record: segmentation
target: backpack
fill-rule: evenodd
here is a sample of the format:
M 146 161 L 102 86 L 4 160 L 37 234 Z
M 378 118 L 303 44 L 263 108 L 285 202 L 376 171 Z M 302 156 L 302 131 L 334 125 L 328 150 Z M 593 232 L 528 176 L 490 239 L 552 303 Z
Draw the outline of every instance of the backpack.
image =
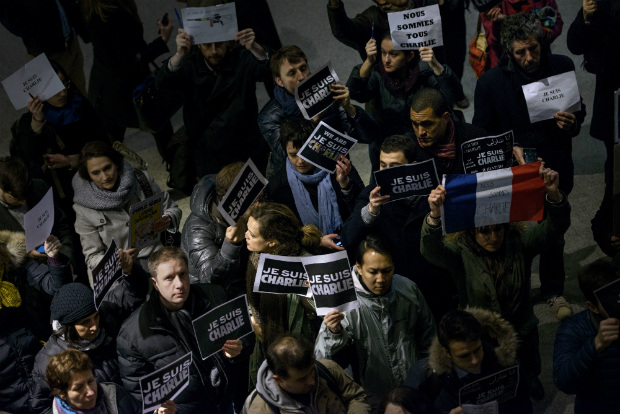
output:
M 339 399 L 342 399 L 342 392 L 338 384 L 333 376 L 329 370 L 320 362 L 315 360 L 315 368 L 318 373 L 319 377 L 324 379 L 327 383 L 328 388 L 336 393 Z M 270 407 L 271 411 L 275 414 L 279 414 L 280 412 L 279 408 L 268 401 L 255 389 L 251 394 L 244 405 L 242 410 L 242 414 L 248 413 L 249 408 L 257 395 L 260 395 L 264 402 Z

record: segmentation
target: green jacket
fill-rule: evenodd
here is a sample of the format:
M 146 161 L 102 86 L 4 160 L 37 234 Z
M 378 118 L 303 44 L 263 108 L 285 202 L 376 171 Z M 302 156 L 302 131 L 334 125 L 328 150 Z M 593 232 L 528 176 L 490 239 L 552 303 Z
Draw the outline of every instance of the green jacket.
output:
M 421 233 L 421 253 L 430 262 L 438 266 L 449 269 L 457 287 L 461 307 L 477 307 L 497 312 L 512 324 L 520 335 L 524 335 L 537 326 L 538 322 L 534 314 L 530 294 L 531 267 L 533 258 L 561 238 L 570 225 L 570 205 L 565 197 L 559 205 L 546 203 L 547 218 L 541 223 L 523 232 L 518 230 L 518 226 L 511 225 L 505 236 L 503 248 L 504 284 L 508 292 L 500 298 L 491 275 L 485 262 L 485 258 L 473 251 L 466 241 L 467 235 L 463 232 L 450 237 L 454 241 L 447 241 L 442 235 L 441 226 L 430 226 L 425 219 Z

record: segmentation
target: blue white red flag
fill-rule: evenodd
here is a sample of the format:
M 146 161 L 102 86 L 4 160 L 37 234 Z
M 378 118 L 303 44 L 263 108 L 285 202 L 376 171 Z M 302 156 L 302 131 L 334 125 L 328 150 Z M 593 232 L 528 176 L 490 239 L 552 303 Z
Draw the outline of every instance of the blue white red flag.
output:
M 543 216 L 545 185 L 539 174 L 540 161 L 519 166 L 474 174 L 456 174 L 444 175 L 442 183 L 446 190 L 446 197 L 441 209 L 443 230 L 444 234 L 456 232 L 482 226 L 511 222 L 526 221 L 541 221 Z

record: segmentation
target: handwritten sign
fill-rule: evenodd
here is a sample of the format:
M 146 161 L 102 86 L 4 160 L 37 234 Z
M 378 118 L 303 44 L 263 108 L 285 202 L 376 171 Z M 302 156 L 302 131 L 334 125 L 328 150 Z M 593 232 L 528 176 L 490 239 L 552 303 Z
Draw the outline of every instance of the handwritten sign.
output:
M 183 26 L 185 32 L 193 36 L 193 40 L 195 44 L 200 44 L 229 41 L 234 39 L 238 30 L 238 26 L 235 6 L 234 2 L 206 7 L 195 7 L 185 8 L 181 10 L 182 14 Z
M 250 158 L 243 167 L 224 196 L 217 208 L 227 222 L 231 226 L 235 226 L 239 218 L 247 211 L 267 185 L 268 181 L 259 171 Z
M 298 156 L 310 163 L 318 167 L 331 173 L 335 173 L 338 157 L 345 157 L 358 141 L 340 132 L 321 121 L 298 152 Z
M 392 13 L 388 13 L 388 19 L 394 50 L 416 50 L 422 47 L 437 47 L 443 45 L 442 26 L 439 5 L 430 5 L 432 6 L 423 7 Z
M 475 173 L 511 167 L 512 163 L 512 152 L 514 139 L 513 130 L 496 136 L 478 138 L 465 142 L 461 146 L 461 150 L 464 169 L 466 173 Z
M 474 404 L 478 405 L 487 403 L 491 401 L 497 401 L 498 404 L 508 400 L 516 396 L 517 389 L 519 382 L 519 366 L 512 366 L 488 376 L 470 383 L 463 387 L 459 391 L 459 405 L 466 404 Z
M 299 257 L 279 256 L 262 253 L 260 257 L 256 274 L 253 291 L 256 292 L 280 294 L 289 294 L 307 295 L 308 291 L 307 280 L 307 274 Z
M 26 240 L 26 251 L 28 252 L 44 243 L 47 237 L 51 235 L 54 224 L 54 203 L 52 189 L 50 188 L 41 200 L 34 207 L 24 214 L 24 225 Z
M 338 77 L 332 67 L 331 62 L 329 62 L 301 83 L 296 86 L 295 91 L 295 96 L 296 102 L 302 114 L 305 118 L 310 120 L 327 109 L 336 102 L 333 98 L 333 94 L 330 89 L 330 85 L 339 81 Z
M 113 239 L 101 260 L 93 270 L 93 285 L 95 305 L 97 310 L 98 310 L 105 296 L 115 281 L 119 279 L 123 274 L 120 262 L 120 258 L 117 246 Z
M 41 54 L 30 61 L 17 71 L 1 82 L 11 102 L 17 111 L 26 107 L 31 95 L 37 95 L 41 101 L 45 101 L 62 91 L 65 87 L 51 65 L 45 54 Z
M 608 318 L 620 318 L 620 278 L 594 291 L 596 297 L 607 314 Z
M 428 195 L 439 183 L 435 164 L 433 158 L 419 163 L 402 165 L 375 171 L 374 174 L 377 185 L 381 187 L 381 195 L 390 195 L 389 203 L 390 202 L 418 195 Z
M 131 237 L 131 246 L 140 249 L 146 246 L 159 242 L 159 234 L 154 232 L 154 226 L 156 221 L 162 216 L 163 210 L 162 206 L 163 198 L 163 191 L 144 200 L 134 204 L 130 207 L 129 212 L 131 217 L 130 221 Z
M 571 113 L 580 110 L 581 106 L 580 96 L 576 79 L 575 72 L 571 71 L 558 75 L 553 76 L 522 86 L 523 93 L 526 100 L 530 122 L 533 123 L 553 118 L 553 115 L 559 111 L 569 112 Z
M 339 252 L 323 255 L 308 257 L 302 257 L 301 260 L 307 273 L 312 293 L 316 306 L 317 316 L 325 315 L 332 310 L 348 311 L 359 307 L 357 296 L 355 291 L 353 278 L 346 251 L 339 251 Z
M 471 0 L 472 3 L 476 10 L 481 13 L 485 12 L 498 5 L 504 1 L 505 0 Z
M 203 360 L 220 351 L 226 340 L 239 339 L 253 332 L 249 314 L 246 295 L 242 295 L 216 307 L 193 321 L 193 325 L 200 351 Z
M 154 412 L 163 403 L 169 400 L 173 400 L 189 385 L 190 375 L 190 368 L 192 364 L 192 353 L 190 352 L 173 362 L 139 379 L 139 383 L 142 397 L 142 410 L 143 414 L 149 414 Z

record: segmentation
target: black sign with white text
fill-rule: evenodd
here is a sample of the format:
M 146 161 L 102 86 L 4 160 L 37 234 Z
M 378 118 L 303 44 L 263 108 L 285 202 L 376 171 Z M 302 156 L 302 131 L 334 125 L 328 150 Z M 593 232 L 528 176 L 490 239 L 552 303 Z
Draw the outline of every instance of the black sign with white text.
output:
M 512 156 L 514 137 L 512 130 L 501 135 L 478 138 L 465 142 L 461 146 L 462 159 L 465 173 L 474 173 L 490 171 L 504 168 L 508 168 L 512 166 Z
M 266 186 L 268 182 L 265 177 L 261 174 L 250 158 L 243 167 L 226 193 L 217 208 L 230 226 L 235 226 L 238 220 L 249 208 Z
M 380 195 L 390 195 L 389 203 L 390 202 L 413 196 L 427 195 L 440 184 L 437 174 L 436 168 L 433 158 L 419 163 L 402 165 L 375 171 L 374 174 L 377 185 L 381 187 Z
M 192 361 L 192 353 L 190 352 L 168 365 L 139 379 L 142 399 L 142 410 L 143 414 L 149 414 L 154 412 L 165 401 L 172 400 L 182 392 L 189 384 L 190 377 L 189 372 Z
M 305 118 L 310 120 L 317 115 L 324 111 L 336 102 L 333 97 L 334 96 L 330 89 L 330 85 L 339 81 L 338 77 L 333 70 L 330 61 L 327 64 L 296 86 L 295 93 L 296 102 L 300 110 Z
M 249 314 L 246 295 L 242 295 L 215 308 L 194 320 L 193 324 L 201 355 L 203 360 L 221 350 L 227 340 L 231 340 L 238 339 L 253 332 Z
M 253 289 L 254 292 L 281 294 L 292 294 L 305 295 L 308 293 L 307 276 L 300 257 L 279 256 L 262 253 L 260 257 Z
M 478 405 L 487 403 L 491 401 L 495 401 L 501 403 L 515 397 L 520 379 L 518 366 L 513 366 L 497 372 L 493 374 L 470 383 L 463 387 L 459 391 L 459 405 L 468 404 L 473 404 Z
M 104 255 L 92 272 L 93 278 L 93 283 L 94 297 L 96 309 L 99 309 L 102 301 L 114 282 L 122 276 L 122 272 L 119 253 L 115 242 L 113 239 Z
M 331 173 L 335 173 L 338 157 L 345 157 L 356 143 L 356 140 L 346 135 L 339 132 L 321 121 L 298 152 L 298 156 L 310 163 L 318 167 Z

